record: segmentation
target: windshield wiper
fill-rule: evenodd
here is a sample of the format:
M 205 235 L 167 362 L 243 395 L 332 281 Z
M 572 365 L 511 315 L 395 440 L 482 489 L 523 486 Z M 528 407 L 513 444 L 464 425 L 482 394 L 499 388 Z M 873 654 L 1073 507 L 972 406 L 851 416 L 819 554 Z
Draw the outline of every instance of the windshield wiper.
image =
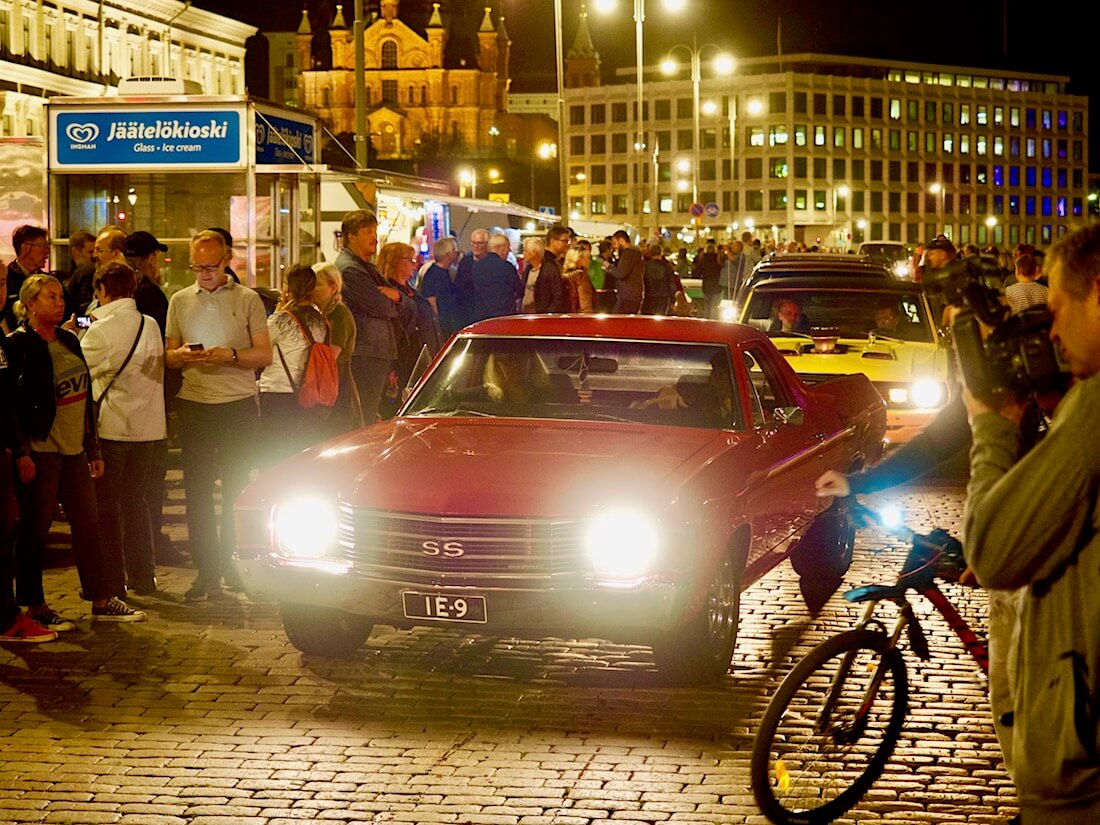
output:
M 431 415 L 453 417 L 463 416 L 480 417 L 498 417 L 495 413 L 470 408 L 458 407 L 428 407 L 411 413 L 411 417 Z
M 637 420 L 607 413 L 593 412 L 586 408 L 581 408 L 575 411 L 559 411 L 541 412 L 537 417 L 552 419 L 586 420 L 599 421 L 612 421 L 620 423 L 624 423 L 639 424 Z

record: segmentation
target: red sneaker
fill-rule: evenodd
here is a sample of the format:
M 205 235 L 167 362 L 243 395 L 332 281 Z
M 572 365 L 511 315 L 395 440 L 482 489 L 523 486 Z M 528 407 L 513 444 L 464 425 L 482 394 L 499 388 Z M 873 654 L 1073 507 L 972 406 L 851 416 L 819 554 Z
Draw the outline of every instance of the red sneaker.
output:
M 25 643 L 33 644 L 52 641 L 58 639 L 58 633 L 45 627 L 25 614 L 19 614 L 14 619 L 12 623 L 7 629 L 0 633 L 0 642 Z

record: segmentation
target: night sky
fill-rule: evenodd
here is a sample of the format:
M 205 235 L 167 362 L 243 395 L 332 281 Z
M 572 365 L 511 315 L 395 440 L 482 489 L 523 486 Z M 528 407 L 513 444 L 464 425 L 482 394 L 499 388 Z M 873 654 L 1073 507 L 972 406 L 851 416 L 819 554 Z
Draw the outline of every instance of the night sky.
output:
M 784 53 L 810 52 L 937 63 L 976 68 L 1005 68 L 1070 76 L 1072 93 L 1089 95 L 1094 81 L 1091 57 L 1095 49 L 1090 28 L 1080 19 L 1074 25 L 1061 14 L 1042 14 L 1033 3 L 1022 0 L 927 0 L 906 5 L 880 0 L 688 0 L 689 9 L 675 16 L 663 9 L 663 0 L 645 0 L 644 55 L 647 64 L 656 64 L 674 43 L 690 44 L 692 32 L 698 32 L 698 44 L 713 43 L 736 56 L 749 57 L 776 55 L 778 38 Z M 486 5 L 503 8 L 512 46 L 512 91 L 552 91 L 555 87 L 554 60 L 553 0 L 440 0 L 443 13 L 466 14 L 476 28 Z M 609 16 L 591 10 L 595 0 L 589 0 L 589 30 L 601 57 L 604 83 L 615 82 L 614 68 L 635 65 L 633 0 L 618 0 L 618 11 Z M 266 31 L 293 31 L 298 27 L 302 3 L 265 0 L 194 0 L 194 5 L 248 22 Z M 400 17 L 415 27 L 423 25 L 431 11 L 431 0 L 401 0 Z M 583 0 L 562 0 L 566 51 L 572 45 Z M 335 0 L 307 0 L 315 30 L 323 28 L 335 13 Z M 1090 134 L 1098 134 L 1100 111 L 1092 108 Z M 345 19 L 351 24 L 353 0 L 344 2 Z M 1090 152 L 1091 166 L 1100 167 L 1099 152 Z M 377 0 L 363 0 L 368 12 Z

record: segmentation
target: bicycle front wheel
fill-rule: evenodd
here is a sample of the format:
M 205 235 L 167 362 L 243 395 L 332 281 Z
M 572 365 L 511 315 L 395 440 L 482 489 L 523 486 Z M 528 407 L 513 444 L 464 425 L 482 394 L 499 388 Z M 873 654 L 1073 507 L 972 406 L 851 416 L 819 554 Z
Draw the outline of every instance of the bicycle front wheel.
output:
M 872 630 L 853 630 L 830 638 L 808 653 L 783 681 L 768 706 L 755 737 L 751 766 L 752 790 L 759 808 L 771 821 L 780 825 L 813 825 L 831 822 L 856 804 L 882 772 L 897 743 L 907 710 L 908 688 L 904 659 L 898 649 L 888 649 L 888 636 Z M 881 682 L 869 696 L 869 689 L 881 668 Z

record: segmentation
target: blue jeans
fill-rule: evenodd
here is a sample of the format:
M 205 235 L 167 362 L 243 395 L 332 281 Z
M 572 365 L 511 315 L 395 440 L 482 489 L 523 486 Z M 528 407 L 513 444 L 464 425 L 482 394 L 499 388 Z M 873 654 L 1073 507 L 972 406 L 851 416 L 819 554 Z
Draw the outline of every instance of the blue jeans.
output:
M 56 453 L 32 452 L 31 457 L 35 466 L 35 475 L 31 484 L 20 487 L 19 498 L 21 518 L 16 549 L 16 598 L 19 604 L 33 607 L 45 602 L 42 579 L 43 555 L 57 504 L 61 504 L 71 528 L 72 542 L 81 587 L 85 600 L 100 601 L 122 592 L 124 575 L 121 567 L 112 566 L 102 550 L 99 532 L 97 500 L 86 454 L 64 455 Z
M 219 586 L 223 575 L 231 571 L 231 559 L 236 549 L 233 504 L 247 483 L 254 455 L 250 445 L 259 435 L 256 399 L 248 398 L 222 404 L 207 404 L 177 399 L 176 404 L 179 417 L 179 432 L 187 514 L 189 548 L 203 584 L 209 588 Z M 215 508 L 214 486 L 218 476 L 222 480 L 220 520 Z

